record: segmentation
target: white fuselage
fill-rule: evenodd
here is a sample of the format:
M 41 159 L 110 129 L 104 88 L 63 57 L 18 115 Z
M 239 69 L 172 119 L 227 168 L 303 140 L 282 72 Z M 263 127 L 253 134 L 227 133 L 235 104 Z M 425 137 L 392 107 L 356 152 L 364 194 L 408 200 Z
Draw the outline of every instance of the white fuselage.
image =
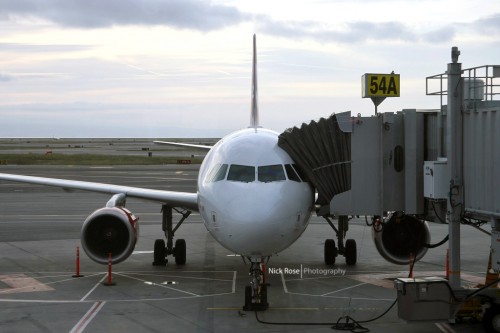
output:
M 314 196 L 311 186 L 299 177 L 293 161 L 287 153 L 278 146 L 278 133 L 260 128 L 250 128 L 238 131 L 225 137 L 210 150 L 201 166 L 198 181 L 198 199 L 199 211 L 209 232 L 223 246 L 235 253 L 256 259 L 274 254 L 283 250 L 289 246 L 300 236 L 307 226 L 312 213 Z

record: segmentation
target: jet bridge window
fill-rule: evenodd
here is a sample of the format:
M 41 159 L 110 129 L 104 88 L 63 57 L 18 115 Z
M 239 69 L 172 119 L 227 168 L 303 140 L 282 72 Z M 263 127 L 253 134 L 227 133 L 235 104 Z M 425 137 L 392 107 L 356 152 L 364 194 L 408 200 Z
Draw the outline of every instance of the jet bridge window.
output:
M 283 168 L 283 166 L 279 164 L 277 165 L 259 166 L 258 169 L 258 180 L 261 182 L 267 182 L 282 181 L 286 180 Z
M 215 182 L 219 181 L 224 180 L 227 172 L 228 166 L 227 164 L 216 164 L 208 174 L 206 178 L 207 183 L 211 182 Z
M 230 166 L 227 178 L 228 181 L 251 182 L 255 181 L 255 167 L 251 166 L 237 165 L 234 164 Z

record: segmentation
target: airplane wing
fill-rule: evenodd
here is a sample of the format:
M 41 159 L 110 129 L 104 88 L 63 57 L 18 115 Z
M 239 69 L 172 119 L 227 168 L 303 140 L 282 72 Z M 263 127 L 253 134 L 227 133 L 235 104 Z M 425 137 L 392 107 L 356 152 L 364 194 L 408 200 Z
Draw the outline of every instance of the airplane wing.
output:
M 0 173 L 0 180 L 34 184 L 56 187 L 61 188 L 66 191 L 79 190 L 110 194 L 124 194 L 128 197 L 160 202 L 165 203 L 173 207 L 179 207 L 194 211 L 198 211 L 198 202 L 197 193 L 166 191 L 133 187 L 115 185 L 99 183 L 59 179 L 40 177 L 17 175 Z
M 193 148 L 210 150 L 213 147 L 211 146 L 204 145 L 200 145 L 185 143 L 174 142 L 160 141 L 152 141 L 156 144 L 169 145 L 175 146 L 188 147 Z

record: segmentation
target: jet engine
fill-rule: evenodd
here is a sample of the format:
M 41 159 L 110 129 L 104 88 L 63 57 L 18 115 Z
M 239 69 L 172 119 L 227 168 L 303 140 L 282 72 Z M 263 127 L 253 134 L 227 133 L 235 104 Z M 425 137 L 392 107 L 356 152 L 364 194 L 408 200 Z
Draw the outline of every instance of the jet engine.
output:
M 113 264 L 121 262 L 128 258 L 132 253 L 135 247 L 139 232 L 138 223 L 138 219 L 129 211 L 122 207 L 104 207 L 93 212 L 85 221 L 82 226 L 81 239 L 83 249 L 90 258 L 96 262 L 102 264 L 107 264 L 109 259 L 109 254 L 111 253 Z
M 372 230 L 372 235 L 377 249 L 383 258 L 392 263 L 402 265 L 409 264 L 411 255 L 415 260 L 419 260 L 426 254 L 430 241 L 430 231 L 427 222 L 419 220 L 412 216 L 404 214 L 400 212 L 396 212 L 387 217 L 387 221 L 382 223 L 375 221 Z

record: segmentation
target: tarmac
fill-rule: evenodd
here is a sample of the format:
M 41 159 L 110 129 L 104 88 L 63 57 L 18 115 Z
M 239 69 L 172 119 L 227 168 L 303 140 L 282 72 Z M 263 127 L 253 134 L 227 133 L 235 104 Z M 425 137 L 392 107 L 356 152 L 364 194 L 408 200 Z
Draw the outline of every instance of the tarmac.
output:
M 104 286 L 107 279 L 107 267 L 94 263 L 80 250 L 80 277 L 76 278 L 76 255 L 82 222 L 94 210 L 104 206 L 110 196 L 86 192 L 68 193 L 56 188 L 0 182 L 0 332 L 291 332 L 334 332 L 331 327 L 341 316 L 349 316 L 358 321 L 367 321 L 384 313 L 397 297 L 392 281 L 398 277 L 408 277 L 409 267 L 388 264 L 377 252 L 372 240 L 370 227 L 366 226 L 364 216 L 350 220 L 348 237 L 357 240 L 358 260 L 356 266 L 346 266 L 344 259 L 338 256 L 336 266 L 325 266 L 323 259 L 323 245 L 325 238 L 335 238 L 333 231 L 322 218 L 314 217 L 304 234 L 290 247 L 270 260 L 267 267 L 269 287 L 269 310 L 257 313 L 242 311 L 245 285 L 249 284 L 248 267 L 240 258 L 219 245 L 206 230 L 198 214 L 192 214 L 176 233 L 176 238 L 185 238 L 187 243 L 187 262 L 185 266 L 176 266 L 172 259 L 165 267 L 152 266 L 154 239 L 162 237 L 160 204 L 128 199 L 127 206 L 140 220 L 140 237 L 134 252 L 128 260 L 112 267 L 113 286 Z M 130 166 L 108 167 L 0 165 L 0 172 L 90 181 L 187 192 L 196 191 L 198 165 Z M 462 277 L 464 286 L 472 286 L 484 281 L 489 250 L 490 237 L 470 227 L 462 226 Z M 452 325 L 446 322 L 406 322 L 398 318 L 396 305 L 378 320 L 360 324 L 372 332 L 482 332 L 482 324 L 469 322 Z M 446 245 L 428 251 L 427 256 L 415 264 L 414 276 L 445 276 Z M 447 225 L 430 224 L 433 243 L 447 235 Z

